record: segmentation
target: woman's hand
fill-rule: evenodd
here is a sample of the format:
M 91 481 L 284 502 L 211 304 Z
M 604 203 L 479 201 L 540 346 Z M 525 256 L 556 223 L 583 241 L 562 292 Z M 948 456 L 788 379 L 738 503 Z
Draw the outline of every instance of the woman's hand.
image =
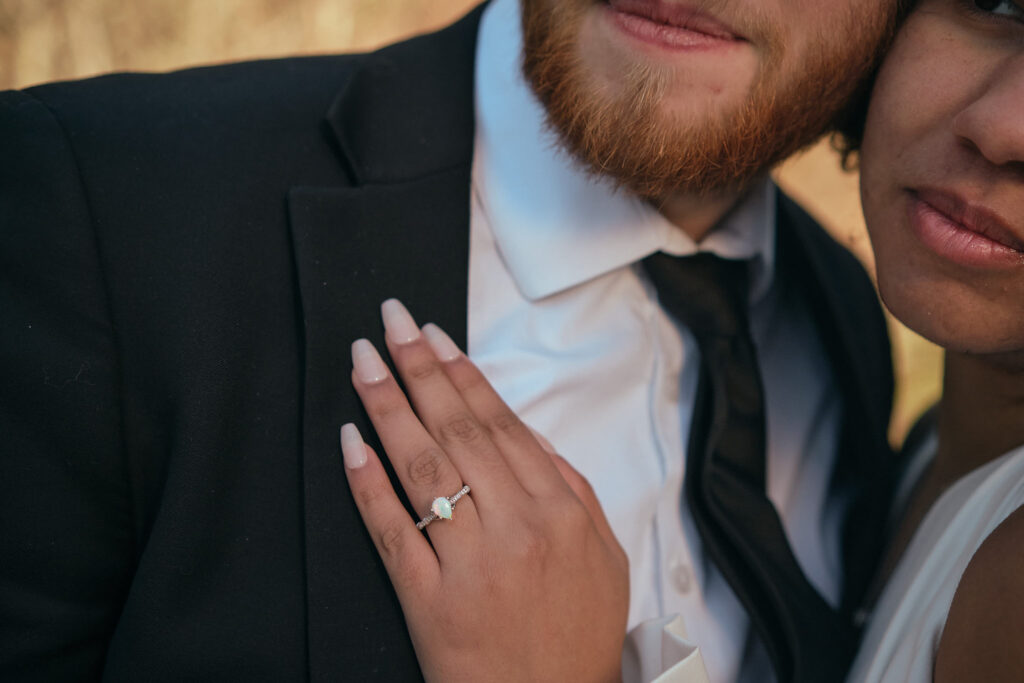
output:
M 433 520 L 422 533 L 400 502 L 378 458 L 352 425 L 342 427 L 342 448 L 351 491 L 399 597 L 424 676 L 429 681 L 618 681 L 628 606 L 628 564 L 588 483 L 562 459 L 546 450 L 525 424 L 506 406 L 481 373 L 439 328 L 428 324 L 421 331 L 401 303 L 391 299 L 382 306 L 388 350 L 406 388 L 408 398 L 368 340 L 354 342 L 352 380 L 414 509 L 427 516 L 436 497 L 450 497 L 468 484 L 472 490 L 455 504 L 451 520 Z

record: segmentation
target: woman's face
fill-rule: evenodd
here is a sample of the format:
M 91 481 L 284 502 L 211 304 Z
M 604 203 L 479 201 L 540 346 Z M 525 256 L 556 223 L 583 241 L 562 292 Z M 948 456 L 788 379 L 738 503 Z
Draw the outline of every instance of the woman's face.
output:
M 889 309 L 911 328 L 950 350 L 984 354 L 999 354 L 1024 350 L 1024 0 L 922 0 L 907 20 L 883 66 L 872 97 L 862 149 L 861 186 L 865 215 L 876 256 L 880 292 Z

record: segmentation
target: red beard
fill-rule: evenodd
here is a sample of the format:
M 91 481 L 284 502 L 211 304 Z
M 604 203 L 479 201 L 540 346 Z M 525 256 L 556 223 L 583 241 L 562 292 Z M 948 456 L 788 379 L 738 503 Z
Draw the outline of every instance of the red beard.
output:
M 592 77 L 580 59 L 576 40 L 585 13 L 596 0 L 521 0 L 524 43 L 523 73 L 547 111 L 548 125 L 556 132 L 564 148 L 591 172 L 610 179 L 638 196 L 655 201 L 679 193 L 708 196 L 741 190 L 764 171 L 817 139 L 831 127 L 837 115 L 875 67 L 894 29 L 895 6 L 890 13 L 854 11 L 847 17 L 838 17 L 827 35 L 842 36 L 843 40 L 818 40 L 800 62 L 808 66 L 795 73 L 781 71 L 783 46 L 767 21 L 757 27 L 767 57 L 746 100 L 741 107 L 701 120 L 685 120 L 666 112 L 659 106 L 665 87 L 664 76 L 649 68 L 634 68 L 621 95 L 612 98 L 592 85 Z

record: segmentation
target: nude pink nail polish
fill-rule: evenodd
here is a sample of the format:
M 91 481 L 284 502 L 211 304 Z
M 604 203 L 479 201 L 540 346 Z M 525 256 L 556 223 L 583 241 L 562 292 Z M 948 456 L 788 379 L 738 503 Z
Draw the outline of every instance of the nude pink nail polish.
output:
M 357 428 L 352 423 L 347 423 L 340 428 L 340 441 L 343 457 L 343 461 L 346 468 L 351 469 L 357 469 L 362 467 L 367 461 L 366 447 Z
M 372 384 L 384 380 L 389 374 L 387 367 L 372 343 L 365 339 L 359 339 L 352 344 L 351 351 L 355 372 L 360 381 L 367 384 Z
M 404 305 L 396 299 L 388 299 L 381 304 L 381 312 L 387 337 L 393 343 L 401 344 L 413 341 L 420 337 L 420 330 L 415 321 Z
M 436 325 L 431 322 L 424 326 L 422 331 L 437 358 L 443 362 L 451 361 L 459 357 L 463 353 L 448 335 Z

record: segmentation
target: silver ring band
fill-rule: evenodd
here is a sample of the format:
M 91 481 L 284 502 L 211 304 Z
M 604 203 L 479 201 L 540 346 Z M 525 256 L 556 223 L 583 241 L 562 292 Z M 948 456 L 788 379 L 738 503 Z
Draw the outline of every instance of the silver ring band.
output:
M 436 498 L 431 505 L 431 510 L 429 514 L 421 519 L 416 525 L 417 530 L 421 530 L 434 521 L 438 519 L 451 519 L 455 503 L 465 495 L 470 492 L 470 485 L 465 485 L 462 489 L 453 495 L 447 498 L 443 497 Z

